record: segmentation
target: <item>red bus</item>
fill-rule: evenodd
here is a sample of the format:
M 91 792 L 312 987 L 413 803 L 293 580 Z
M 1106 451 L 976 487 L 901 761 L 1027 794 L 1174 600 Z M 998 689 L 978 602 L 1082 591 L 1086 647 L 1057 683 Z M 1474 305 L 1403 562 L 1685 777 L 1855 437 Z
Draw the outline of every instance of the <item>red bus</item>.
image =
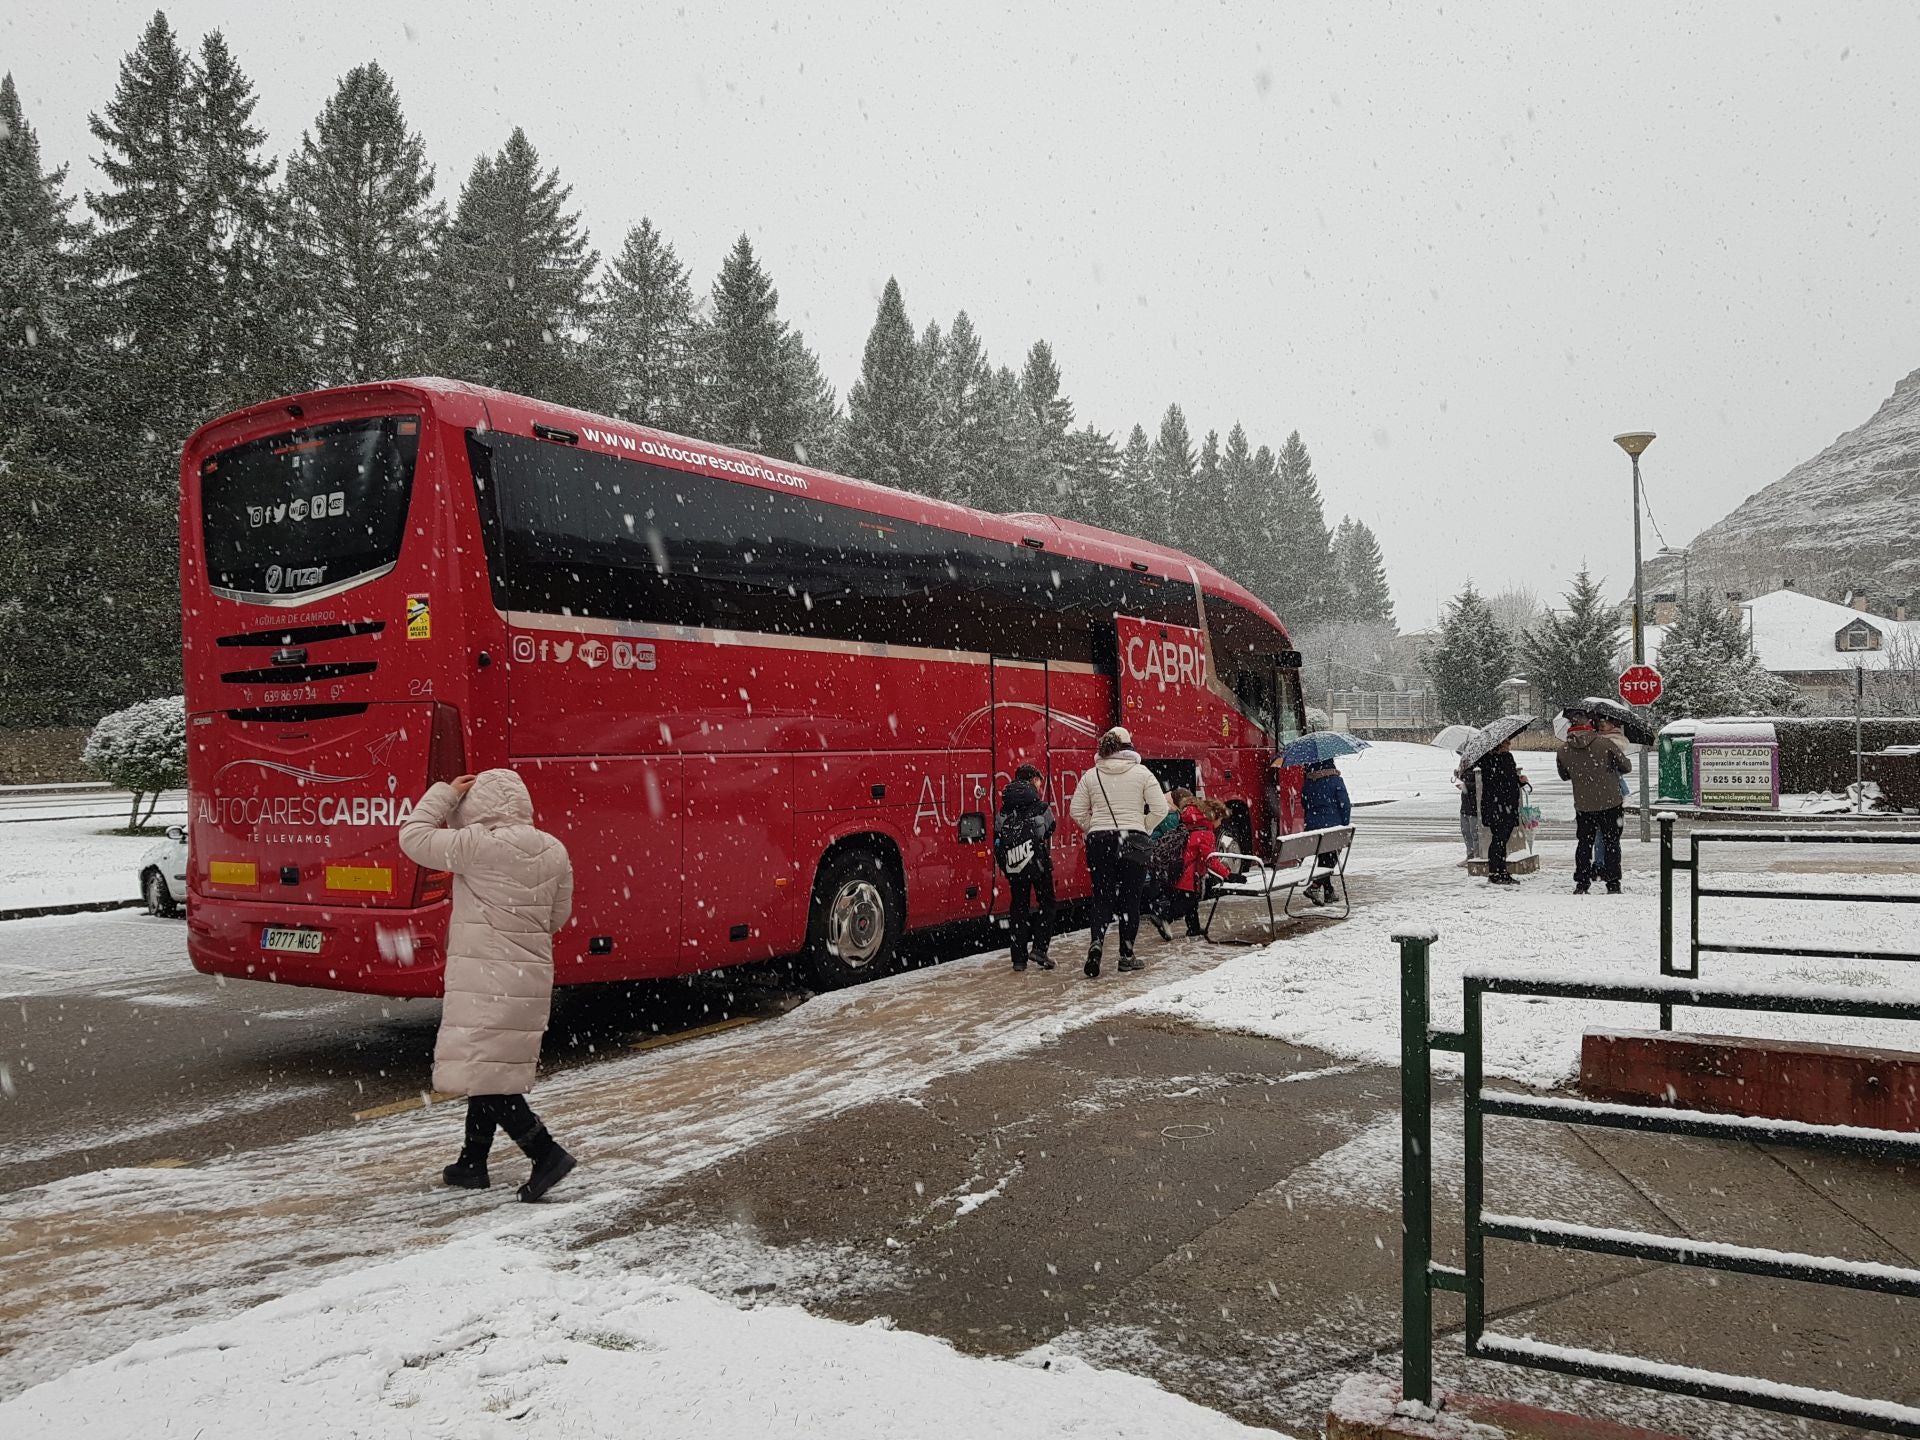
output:
M 884 968 L 902 934 L 1005 910 L 987 835 L 999 788 L 1023 760 L 1039 764 L 1061 812 L 1101 730 L 1123 720 L 1160 776 L 1228 801 L 1243 845 L 1300 825 L 1297 790 L 1268 791 L 1267 763 L 1302 724 L 1297 655 L 1272 612 L 1225 576 L 1165 547 L 1045 516 L 991 514 L 456 382 L 433 379 L 338 388 L 260 404 L 198 429 L 183 451 L 181 561 L 190 763 L 190 958 L 208 973 L 395 995 L 438 994 L 450 880 L 402 857 L 394 830 L 429 781 L 498 765 L 516 767 L 576 865 L 574 915 L 555 945 L 557 983 L 660 977 L 775 957 L 804 956 L 820 983 L 841 983 Z M 1085 896 L 1087 876 L 1071 825 L 1062 825 L 1055 856 L 1064 897 Z

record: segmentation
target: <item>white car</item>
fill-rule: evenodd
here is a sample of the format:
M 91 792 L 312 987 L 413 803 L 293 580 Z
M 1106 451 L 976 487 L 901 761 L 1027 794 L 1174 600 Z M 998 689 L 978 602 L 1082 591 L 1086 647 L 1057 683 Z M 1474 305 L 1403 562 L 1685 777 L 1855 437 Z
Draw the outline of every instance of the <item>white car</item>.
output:
M 176 825 L 167 827 L 166 838 L 143 854 L 139 873 L 141 892 L 148 913 L 157 916 L 174 916 L 184 904 L 187 896 L 188 845 L 184 828 Z

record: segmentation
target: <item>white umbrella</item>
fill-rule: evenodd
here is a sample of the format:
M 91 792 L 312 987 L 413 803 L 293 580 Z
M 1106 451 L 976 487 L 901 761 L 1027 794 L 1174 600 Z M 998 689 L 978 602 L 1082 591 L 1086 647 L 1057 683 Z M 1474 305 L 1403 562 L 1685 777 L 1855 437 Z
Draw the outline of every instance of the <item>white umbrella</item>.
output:
M 1444 727 L 1428 744 L 1456 754 L 1478 733 L 1475 727 L 1462 724 L 1455 724 Z

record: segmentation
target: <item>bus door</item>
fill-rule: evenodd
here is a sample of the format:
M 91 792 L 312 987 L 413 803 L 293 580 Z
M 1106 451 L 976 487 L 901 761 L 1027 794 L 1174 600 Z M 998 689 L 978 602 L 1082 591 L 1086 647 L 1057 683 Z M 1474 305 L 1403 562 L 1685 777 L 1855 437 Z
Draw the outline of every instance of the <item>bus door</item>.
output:
M 993 663 L 992 775 L 985 803 L 990 824 L 1001 794 L 1021 763 L 1035 764 L 1043 776 L 1051 775 L 1048 751 L 1048 671 L 1044 662 L 995 657 Z M 1009 896 L 1005 878 L 992 866 L 992 913 L 1001 914 L 1008 910 Z M 1053 794 L 1043 794 L 1060 815 L 1065 808 Z

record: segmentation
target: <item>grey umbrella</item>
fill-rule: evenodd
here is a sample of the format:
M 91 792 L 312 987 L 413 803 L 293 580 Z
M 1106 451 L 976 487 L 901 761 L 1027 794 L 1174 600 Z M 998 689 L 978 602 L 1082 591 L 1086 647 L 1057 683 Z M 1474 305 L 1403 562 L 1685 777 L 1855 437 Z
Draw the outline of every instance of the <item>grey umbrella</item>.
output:
M 1461 749 L 1459 769 L 1463 772 L 1471 768 L 1500 745 L 1533 725 L 1536 719 L 1530 715 L 1510 714 L 1499 718 L 1479 730 Z
M 1620 725 L 1629 742 L 1639 745 L 1653 745 L 1658 734 L 1644 719 L 1625 703 L 1610 697 L 1588 696 L 1569 709 L 1583 711 L 1592 716 L 1605 718 Z

